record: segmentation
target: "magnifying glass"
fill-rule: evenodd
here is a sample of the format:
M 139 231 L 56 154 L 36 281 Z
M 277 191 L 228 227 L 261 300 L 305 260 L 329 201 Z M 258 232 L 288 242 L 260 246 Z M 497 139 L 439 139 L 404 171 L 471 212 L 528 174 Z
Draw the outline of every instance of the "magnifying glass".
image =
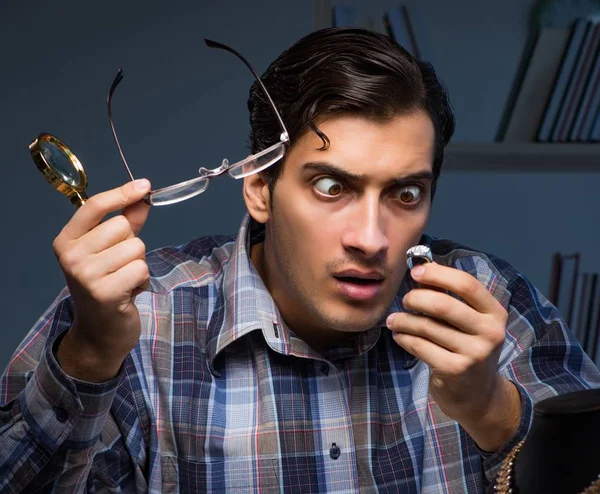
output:
M 78 208 L 84 204 L 88 197 L 85 191 L 87 184 L 87 176 L 83 167 L 73 152 L 59 138 L 47 133 L 42 133 L 32 141 L 29 147 L 31 155 L 37 167 L 52 186 L 60 192 L 68 196 L 72 203 Z

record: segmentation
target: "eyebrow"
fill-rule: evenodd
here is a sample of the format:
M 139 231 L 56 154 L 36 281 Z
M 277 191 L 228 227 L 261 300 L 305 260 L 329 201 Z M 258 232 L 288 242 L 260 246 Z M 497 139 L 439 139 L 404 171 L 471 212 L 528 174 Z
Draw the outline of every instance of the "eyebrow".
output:
M 309 170 L 335 176 L 349 182 L 357 183 L 368 179 L 368 175 L 364 174 L 354 174 L 330 163 L 321 161 L 315 162 L 308 162 L 303 165 L 303 170 Z M 417 180 L 433 181 L 433 173 L 429 170 L 425 170 L 393 179 L 390 183 L 397 185 L 404 185 L 410 182 Z

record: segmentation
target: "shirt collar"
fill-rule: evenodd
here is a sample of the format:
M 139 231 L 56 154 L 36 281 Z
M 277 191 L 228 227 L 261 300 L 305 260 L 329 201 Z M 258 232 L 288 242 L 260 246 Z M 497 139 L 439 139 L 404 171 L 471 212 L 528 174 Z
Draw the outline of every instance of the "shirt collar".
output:
M 267 341 L 275 336 L 276 331 L 274 325 L 279 319 L 279 314 L 274 302 L 256 269 L 250 259 L 250 250 L 253 240 L 256 241 L 256 232 L 251 231 L 250 214 L 246 214 L 243 220 L 230 257 L 224 266 L 220 285 L 215 302 L 215 308 L 209 322 L 207 348 L 208 356 L 211 367 L 215 358 L 224 348 L 248 334 L 256 330 L 262 330 Z

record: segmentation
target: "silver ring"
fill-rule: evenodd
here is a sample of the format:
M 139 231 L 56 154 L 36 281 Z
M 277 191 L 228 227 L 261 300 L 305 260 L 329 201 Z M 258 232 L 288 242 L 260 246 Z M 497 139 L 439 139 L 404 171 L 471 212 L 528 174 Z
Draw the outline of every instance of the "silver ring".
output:
M 428 246 L 424 245 L 417 245 L 408 249 L 407 254 L 407 263 L 410 271 L 414 266 L 426 263 L 433 262 L 433 258 L 431 250 Z

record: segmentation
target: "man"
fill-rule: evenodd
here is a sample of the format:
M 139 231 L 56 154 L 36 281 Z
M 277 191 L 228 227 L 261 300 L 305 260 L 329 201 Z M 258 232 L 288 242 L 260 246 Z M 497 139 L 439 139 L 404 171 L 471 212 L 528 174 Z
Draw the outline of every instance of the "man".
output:
M 142 200 L 151 187 L 144 179 L 95 196 L 79 209 L 55 240 L 54 248 L 69 285 L 18 347 L 3 377 L 0 443 L 0 484 L 5 491 L 200 492 L 483 492 L 511 448 L 527 434 L 534 402 L 564 392 L 600 386 L 600 375 L 557 312 L 523 276 L 499 258 L 424 234 L 445 150 L 455 124 L 446 94 L 430 65 L 418 62 L 386 36 L 355 29 L 326 29 L 306 36 L 274 61 L 262 78 L 289 132 L 289 145 L 281 162 L 244 178 L 243 193 L 248 212 L 236 238 L 202 238 L 180 247 L 159 249 L 147 255 L 138 235 L 150 208 Z M 259 153 L 280 140 L 280 123 L 258 83 L 250 92 L 251 152 Z M 406 249 L 419 243 L 431 246 L 435 262 L 407 273 Z M 123 213 L 101 223 L 106 214 L 119 210 Z

